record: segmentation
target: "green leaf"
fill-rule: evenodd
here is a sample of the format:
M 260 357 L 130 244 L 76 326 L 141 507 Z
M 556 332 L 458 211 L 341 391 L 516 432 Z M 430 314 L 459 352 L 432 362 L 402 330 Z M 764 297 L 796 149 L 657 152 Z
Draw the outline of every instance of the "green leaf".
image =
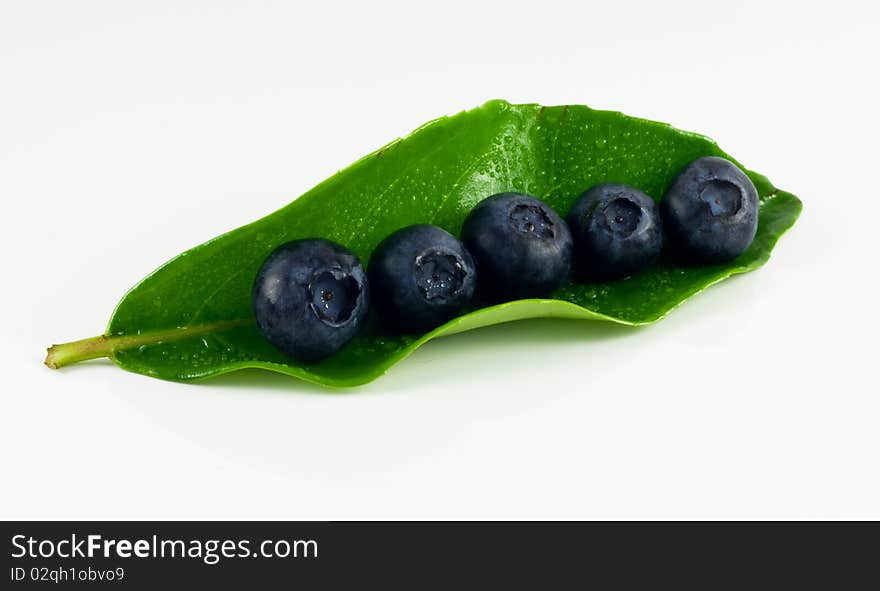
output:
M 728 276 L 757 268 L 766 262 L 779 236 L 795 223 L 803 205 L 795 196 L 775 188 L 764 176 L 748 171 L 762 198 L 757 235 L 749 250 L 730 264 L 683 268 L 665 260 L 633 278 L 606 284 L 567 283 L 549 300 L 522 300 L 472 311 L 423 336 L 386 335 L 373 319 L 343 351 L 315 365 L 294 363 L 262 339 L 252 319 L 250 292 L 253 279 L 266 256 L 281 243 L 302 237 L 324 237 L 346 245 L 366 262 L 375 246 L 393 230 L 415 223 L 434 223 L 457 235 L 466 215 L 479 200 L 500 191 L 520 191 L 541 197 L 564 216 L 575 198 L 584 190 L 602 181 L 634 184 L 658 200 L 679 170 L 698 156 L 715 155 L 731 158 L 706 137 L 678 130 L 667 125 L 582 106 L 545 107 L 493 101 L 473 110 L 435 120 L 351 165 L 279 211 L 183 253 L 146 278 L 123 298 L 112 317 L 106 335 L 52 348 L 46 364 L 56 367 L 87 358 L 108 356 L 125 369 L 161 378 L 181 380 L 207 377 L 243 368 L 264 368 L 329 386 L 351 386 L 371 381 L 431 338 L 513 320 L 540 317 L 606 320 L 630 325 L 653 323 L 689 297 Z

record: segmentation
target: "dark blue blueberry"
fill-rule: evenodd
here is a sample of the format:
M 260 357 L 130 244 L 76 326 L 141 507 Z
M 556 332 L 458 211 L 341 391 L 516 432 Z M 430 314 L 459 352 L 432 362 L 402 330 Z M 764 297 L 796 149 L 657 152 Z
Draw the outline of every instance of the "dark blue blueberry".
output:
M 359 259 L 344 247 L 324 239 L 304 239 L 285 244 L 274 251 L 267 259 L 260 270 L 255 281 L 252 294 L 254 312 L 259 330 L 269 342 L 288 355 L 303 362 L 313 362 L 335 353 L 351 340 L 362 323 L 369 309 L 369 291 L 367 278 Z
M 629 276 L 645 268 L 655 261 L 663 246 L 662 224 L 658 206 L 652 198 L 636 188 L 626 185 L 609 183 L 596 186 L 582 194 L 572 207 L 568 219 L 575 245 L 575 264 L 579 272 L 588 278 L 600 280 L 613 280 Z
M 390 235 L 378 246 L 371 257 L 368 268 L 373 304 L 383 319 L 400 331 L 413 332 L 430 330 L 456 316 L 471 300 L 476 284 L 476 271 L 473 259 L 461 242 L 441 228 L 430 225 L 412 225 Z
M 753 241 L 757 228 L 759 203 L 757 191 L 750 179 L 735 165 L 726 159 L 715 157 L 704 157 L 693 161 L 679 174 L 663 198 L 661 209 L 666 230 L 671 242 L 681 253 L 694 262 L 709 263 L 730 261 L 745 251 Z
M 551 207 L 534 197 L 517 193 L 500 193 L 483 200 L 471 211 L 462 228 L 462 239 L 476 260 L 480 276 L 480 286 L 491 298 L 507 300 L 524 298 L 547 297 L 559 286 L 569 273 L 573 250 L 571 234 L 567 225 Z

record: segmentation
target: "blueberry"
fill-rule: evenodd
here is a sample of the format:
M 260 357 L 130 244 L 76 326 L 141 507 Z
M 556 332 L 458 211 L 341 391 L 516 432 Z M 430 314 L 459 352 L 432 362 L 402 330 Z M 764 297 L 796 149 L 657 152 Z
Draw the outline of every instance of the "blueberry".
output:
M 715 157 L 704 157 L 693 161 L 678 175 L 662 200 L 661 209 L 666 230 L 673 245 L 688 258 L 696 262 L 708 263 L 729 261 L 735 258 L 747 249 L 753 240 L 757 229 L 759 200 L 756 188 L 748 177 L 735 165 L 726 159 Z
M 617 279 L 631 275 L 645 268 L 655 261 L 663 246 L 662 224 L 658 206 L 652 198 L 636 188 L 626 185 L 609 183 L 596 186 L 582 194 L 573 206 L 568 217 L 568 222 L 574 239 L 576 265 L 579 271 L 588 278 L 603 280 Z
M 431 225 L 413 225 L 397 231 L 386 238 L 373 253 L 368 268 L 373 304 L 383 319 L 400 331 L 409 332 L 430 330 L 455 316 L 471 301 L 476 285 L 476 271 L 473 259 L 461 242 L 441 228 Z
M 362 323 L 369 308 L 369 291 L 367 278 L 359 259 L 344 247 L 324 239 L 305 239 L 287 243 L 275 250 L 264 263 L 257 276 L 252 291 L 253 307 L 259 330 L 268 341 L 288 355 L 303 362 L 317 361 L 338 351 L 351 340 Z
M 462 239 L 476 260 L 480 277 L 481 290 L 485 289 L 488 295 L 496 299 L 513 299 L 549 296 L 565 279 L 570 269 L 573 249 L 571 234 L 567 225 L 551 207 L 534 197 L 517 193 L 500 193 L 483 200 L 471 211 L 462 228 Z

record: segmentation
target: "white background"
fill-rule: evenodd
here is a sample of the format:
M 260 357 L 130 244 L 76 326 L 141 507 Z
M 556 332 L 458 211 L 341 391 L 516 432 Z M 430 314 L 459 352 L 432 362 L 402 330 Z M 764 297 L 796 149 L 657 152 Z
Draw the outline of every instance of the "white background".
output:
M 0 518 L 561 518 L 880 518 L 880 407 L 877 383 L 878 60 L 880 23 L 871 2 L 735 2 L 463 2 L 0 2 L 0 168 L 2 283 L 0 450 Z M 668 122 L 713 136 L 727 151 L 804 200 L 804 214 L 763 269 L 711 288 L 652 327 L 637 330 L 588 323 L 536 321 L 491 328 L 430 343 L 375 383 L 346 393 L 324 390 L 284 377 L 250 371 L 193 385 L 157 381 L 99 361 L 52 372 L 41 364 L 46 345 L 99 334 L 124 291 L 157 266 L 184 249 L 273 211 L 355 159 L 433 118 L 478 105 L 490 98 L 549 104 L 583 103 Z

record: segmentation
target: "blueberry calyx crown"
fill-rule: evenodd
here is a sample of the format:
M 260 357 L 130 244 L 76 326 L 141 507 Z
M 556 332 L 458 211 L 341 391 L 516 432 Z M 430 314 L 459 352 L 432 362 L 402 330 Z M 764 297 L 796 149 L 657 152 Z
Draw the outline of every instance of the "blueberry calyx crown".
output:
M 736 184 L 722 179 L 712 179 L 705 183 L 700 193 L 700 199 L 708 205 L 711 215 L 717 217 L 729 217 L 734 215 L 739 212 L 742 206 L 742 191 Z
M 617 197 L 608 203 L 604 208 L 603 212 L 608 228 L 614 233 L 622 237 L 630 236 L 638 228 L 642 218 L 642 208 L 637 204 L 625 197 Z
M 534 236 L 543 239 L 553 239 L 555 235 L 554 223 L 545 210 L 541 207 L 536 205 L 522 204 L 517 204 L 511 210 L 509 217 L 511 223 L 517 231 L 524 234 Z
M 339 268 L 317 271 L 312 277 L 308 285 L 309 299 L 309 306 L 318 319 L 331 326 L 341 326 L 348 322 L 356 307 L 361 288 L 356 279 Z
M 444 300 L 456 295 L 463 287 L 467 272 L 461 257 L 453 253 L 434 249 L 429 249 L 416 257 L 414 263 L 414 272 L 416 284 L 423 298 L 428 301 L 437 299 Z

